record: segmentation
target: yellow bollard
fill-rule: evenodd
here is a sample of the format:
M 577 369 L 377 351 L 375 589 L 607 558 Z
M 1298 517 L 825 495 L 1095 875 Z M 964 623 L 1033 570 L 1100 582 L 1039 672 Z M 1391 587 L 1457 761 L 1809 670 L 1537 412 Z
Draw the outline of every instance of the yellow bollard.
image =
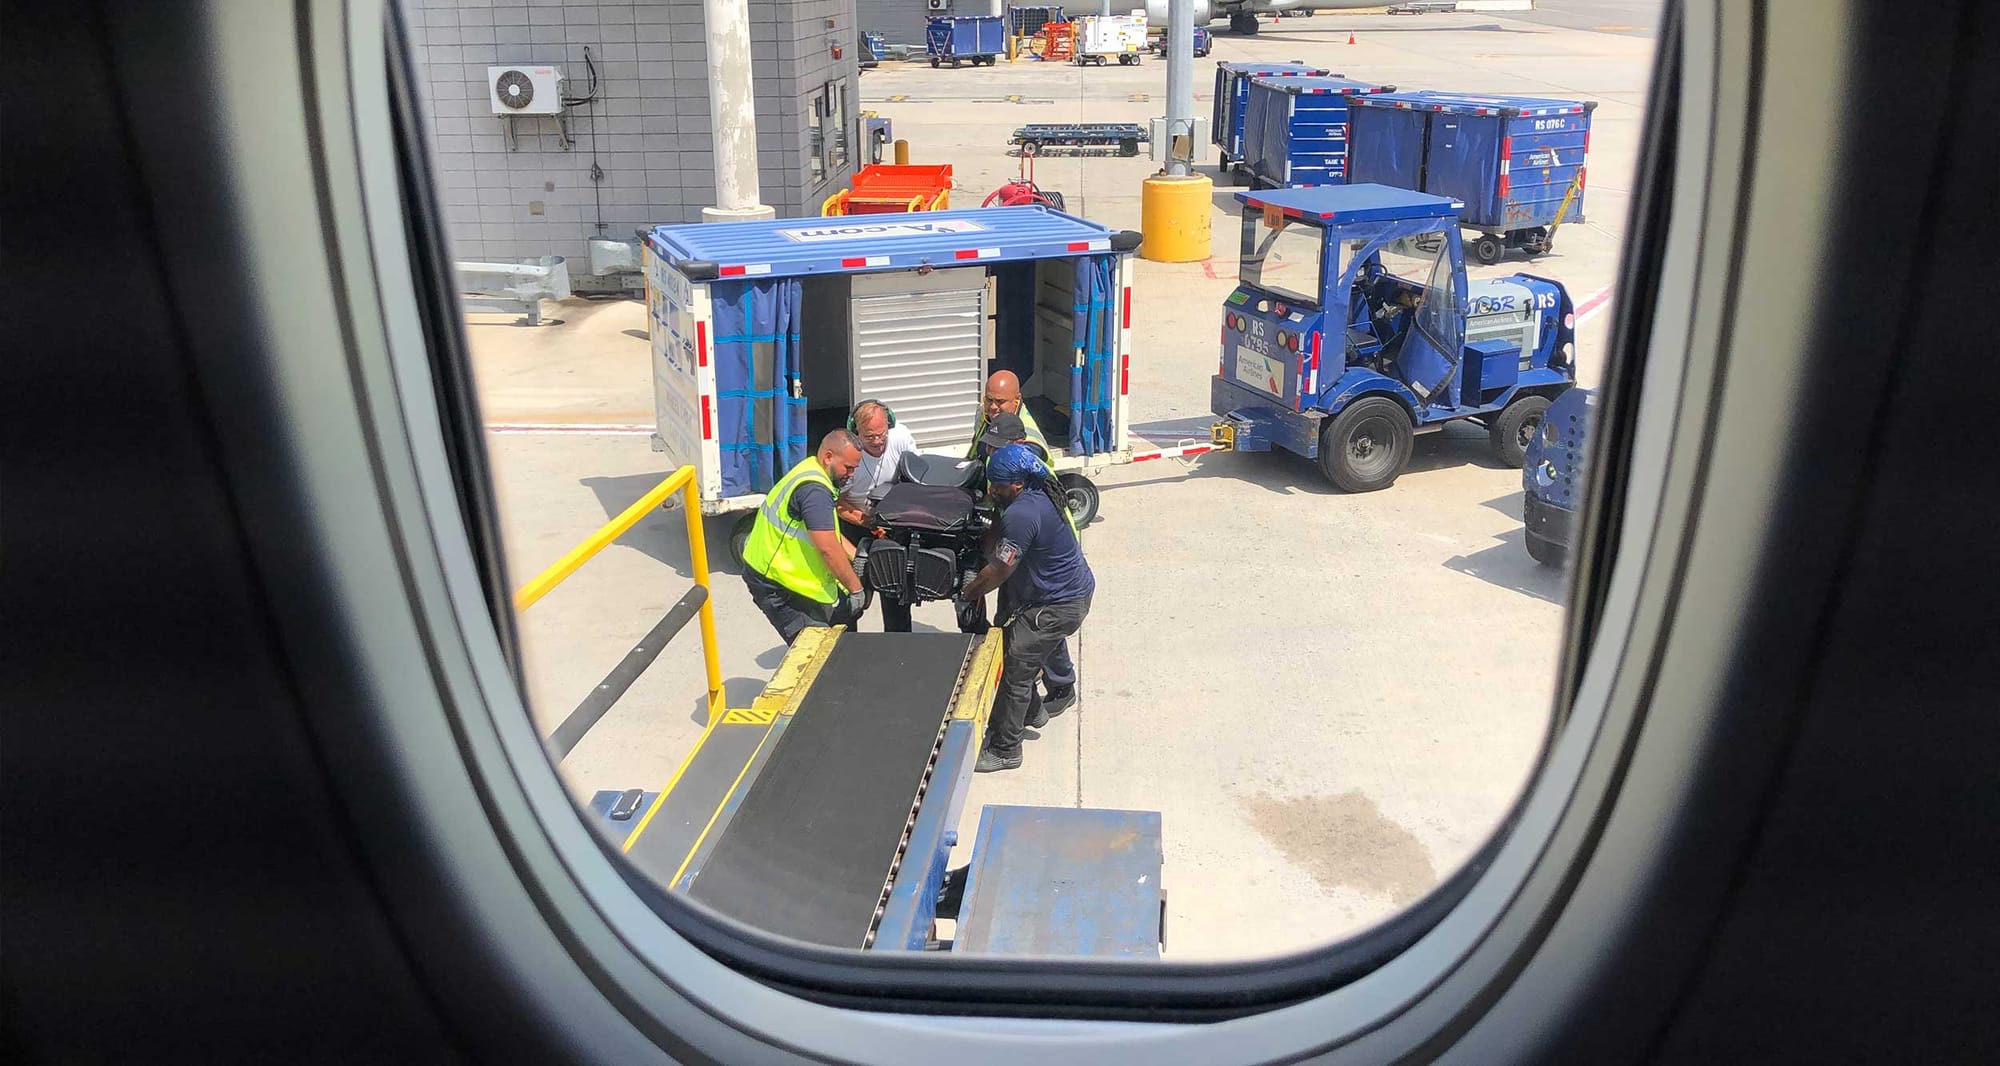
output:
M 1163 262 L 1193 262 L 1209 258 L 1211 253 L 1211 220 L 1213 183 L 1208 177 L 1199 175 L 1172 177 L 1162 174 L 1145 179 L 1142 188 L 1141 221 L 1142 242 L 1137 254 L 1144 259 Z
M 910 150 L 908 140 L 899 139 L 894 142 L 893 152 L 894 165 L 901 166 L 909 165 Z

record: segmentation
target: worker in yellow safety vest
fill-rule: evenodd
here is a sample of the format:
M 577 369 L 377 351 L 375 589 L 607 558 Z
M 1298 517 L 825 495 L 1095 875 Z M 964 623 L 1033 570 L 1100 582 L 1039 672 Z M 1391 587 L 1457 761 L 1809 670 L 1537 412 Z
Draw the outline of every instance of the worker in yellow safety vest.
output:
M 1019 378 L 1010 371 L 1002 370 L 990 375 L 985 384 L 980 419 L 974 430 L 974 441 L 967 458 L 985 458 L 994 449 L 981 439 L 986 436 L 991 422 L 1004 414 L 1017 415 L 1026 431 L 1025 440 L 1037 450 L 1045 464 L 1051 457 L 1048 443 L 1029 411 L 1024 406 Z
M 865 608 L 863 585 L 852 565 L 850 550 L 839 531 L 835 507 L 838 495 L 861 462 L 861 452 L 856 438 L 843 428 L 825 435 L 817 452 L 788 471 L 763 498 L 743 553 L 745 581 L 758 607 L 788 645 L 805 628 L 855 623 Z

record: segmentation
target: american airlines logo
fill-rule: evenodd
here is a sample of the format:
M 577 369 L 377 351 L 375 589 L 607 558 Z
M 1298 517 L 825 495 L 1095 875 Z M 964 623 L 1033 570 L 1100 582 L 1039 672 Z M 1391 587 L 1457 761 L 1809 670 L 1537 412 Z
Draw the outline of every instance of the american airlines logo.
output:
M 778 229 L 777 233 L 789 240 L 797 242 L 815 242 L 870 237 L 903 237 L 980 232 L 988 228 L 983 225 L 960 218 L 931 221 L 908 221 L 831 225 Z

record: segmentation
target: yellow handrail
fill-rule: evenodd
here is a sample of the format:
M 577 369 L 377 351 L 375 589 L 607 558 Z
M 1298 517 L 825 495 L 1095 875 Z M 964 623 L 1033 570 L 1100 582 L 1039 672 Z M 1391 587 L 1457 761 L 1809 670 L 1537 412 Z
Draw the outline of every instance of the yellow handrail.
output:
M 682 509 L 685 516 L 693 580 L 709 594 L 698 610 L 707 678 L 710 715 L 714 716 L 723 694 L 712 603 L 713 593 L 694 467 L 682 466 L 662 480 L 659 484 L 517 590 L 513 601 L 518 613 L 527 609 L 677 492 L 682 493 Z
M 842 189 L 829 196 L 822 202 L 821 213 L 822 217 L 841 216 L 845 214 L 845 204 L 849 196 L 849 190 Z

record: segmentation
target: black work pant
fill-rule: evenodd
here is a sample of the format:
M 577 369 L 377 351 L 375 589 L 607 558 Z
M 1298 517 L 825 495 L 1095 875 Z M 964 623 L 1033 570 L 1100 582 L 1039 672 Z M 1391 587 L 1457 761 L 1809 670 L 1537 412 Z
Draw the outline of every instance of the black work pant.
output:
M 754 572 L 745 572 L 744 579 L 755 603 L 787 645 L 792 644 L 803 628 L 852 625 L 855 620 L 846 607 L 845 598 L 829 605 L 798 594 Z
M 990 719 L 986 746 L 1003 757 L 1011 758 L 1019 754 L 1026 723 L 1038 698 L 1036 680 L 1058 655 L 1055 673 L 1068 676 L 1072 685 L 1076 676 L 1067 652 L 1067 639 L 1078 632 L 1089 610 L 1090 596 L 1079 599 L 1021 608 L 1004 628 L 1004 657 L 998 695 Z

